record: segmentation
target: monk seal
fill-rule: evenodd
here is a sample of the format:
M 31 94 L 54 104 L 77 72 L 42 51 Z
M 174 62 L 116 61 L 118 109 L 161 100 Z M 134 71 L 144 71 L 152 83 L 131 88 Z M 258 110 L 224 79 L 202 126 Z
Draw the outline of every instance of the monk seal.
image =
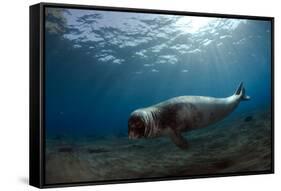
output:
M 131 114 L 128 121 L 128 133 L 129 139 L 148 138 L 157 137 L 165 135 L 170 136 L 171 140 L 180 148 L 185 149 L 188 147 L 188 143 L 182 135 L 183 132 L 199 128 L 206 127 L 219 121 L 224 118 L 234 110 L 239 105 L 240 101 L 247 100 L 251 98 L 245 94 L 245 89 L 242 82 L 241 82 L 234 94 L 225 98 L 219 98 L 199 96 L 183 96 L 175 97 L 152 106 L 135 110 Z

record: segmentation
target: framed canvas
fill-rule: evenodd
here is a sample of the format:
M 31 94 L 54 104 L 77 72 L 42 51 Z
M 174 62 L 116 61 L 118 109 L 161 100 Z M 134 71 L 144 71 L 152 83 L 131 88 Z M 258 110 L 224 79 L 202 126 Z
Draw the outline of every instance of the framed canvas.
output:
M 250 16 L 139 9 L 41 3 L 30 7 L 30 184 L 40 188 L 64 186 L 168 180 L 207 177 L 262 174 L 274 172 L 274 32 L 274 19 L 270 17 Z

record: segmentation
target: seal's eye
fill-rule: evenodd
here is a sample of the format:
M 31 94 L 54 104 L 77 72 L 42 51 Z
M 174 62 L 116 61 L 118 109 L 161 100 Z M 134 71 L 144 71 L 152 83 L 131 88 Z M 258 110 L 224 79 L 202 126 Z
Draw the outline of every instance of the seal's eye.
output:
M 144 136 L 145 126 L 145 124 L 141 117 L 137 116 L 131 116 L 128 122 L 128 126 L 129 136 L 131 138 L 139 138 Z
M 143 122 L 141 120 L 137 120 L 135 123 L 136 128 L 142 128 Z
M 141 118 L 137 116 L 132 116 L 129 120 L 129 126 L 133 127 L 134 128 L 142 128 L 143 124 L 143 122 Z

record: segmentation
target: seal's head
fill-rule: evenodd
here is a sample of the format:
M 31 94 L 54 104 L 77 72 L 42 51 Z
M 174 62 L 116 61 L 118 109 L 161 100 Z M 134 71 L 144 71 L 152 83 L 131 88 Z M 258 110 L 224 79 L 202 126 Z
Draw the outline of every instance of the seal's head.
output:
M 128 121 L 128 131 L 129 139 L 134 139 L 143 138 L 145 136 L 145 132 L 146 126 L 145 120 L 142 114 L 142 112 L 133 112 L 130 117 Z

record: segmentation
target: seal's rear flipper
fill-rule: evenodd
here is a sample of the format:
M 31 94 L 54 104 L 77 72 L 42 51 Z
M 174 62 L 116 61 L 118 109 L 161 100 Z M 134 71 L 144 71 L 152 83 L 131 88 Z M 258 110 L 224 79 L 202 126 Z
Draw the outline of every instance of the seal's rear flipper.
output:
M 243 88 L 243 83 L 242 81 L 235 92 L 235 95 L 240 95 L 241 96 L 241 100 L 250 100 L 250 96 L 247 96 L 245 90 L 244 86 Z
M 173 142 L 180 148 L 183 149 L 187 149 L 188 147 L 188 143 L 186 139 L 179 133 L 173 130 L 172 130 L 170 134 L 170 137 Z
M 242 95 L 241 99 L 245 101 L 250 100 L 250 96 L 247 96 L 245 92 L 245 88 L 243 86 L 242 91 Z

